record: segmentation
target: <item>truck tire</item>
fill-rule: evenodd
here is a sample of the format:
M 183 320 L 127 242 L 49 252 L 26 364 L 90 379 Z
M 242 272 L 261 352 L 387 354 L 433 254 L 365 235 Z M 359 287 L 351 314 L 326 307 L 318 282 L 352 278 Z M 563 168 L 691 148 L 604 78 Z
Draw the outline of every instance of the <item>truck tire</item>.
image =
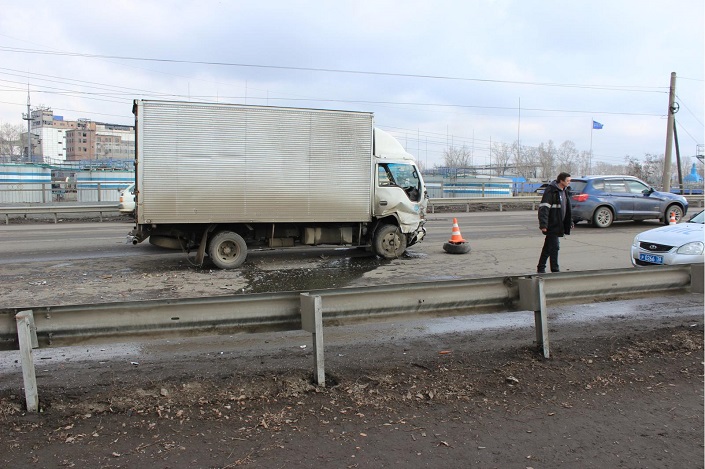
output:
M 239 234 L 229 231 L 222 231 L 215 235 L 210 241 L 208 247 L 208 253 L 213 262 L 218 268 L 225 269 L 231 269 L 239 267 L 245 262 L 247 255 L 247 246 L 245 241 Z
M 374 236 L 373 245 L 374 252 L 379 256 L 386 259 L 392 259 L 400 257 L 405 252 L 407 245 L 407 240 L 406 235 L 402 233 L 399 227 L 394 225 L 384 224 L 377 229 Z

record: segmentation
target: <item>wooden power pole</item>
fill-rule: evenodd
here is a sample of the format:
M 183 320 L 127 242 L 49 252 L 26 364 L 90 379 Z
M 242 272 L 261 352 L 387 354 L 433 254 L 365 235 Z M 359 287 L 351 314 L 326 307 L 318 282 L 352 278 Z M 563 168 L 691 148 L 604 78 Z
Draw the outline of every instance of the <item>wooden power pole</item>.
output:
M 672 154 L 673 139 L 674 117 L 676 110 L 675 101 L 676 73 L 672 71 L 670 82 L 667 129 L 665 155 L 664 156 L 664 167 L 662 185 L 662 190 L 665 192 L 670 192 L 671 185 L 670 182 L 671 176 Z

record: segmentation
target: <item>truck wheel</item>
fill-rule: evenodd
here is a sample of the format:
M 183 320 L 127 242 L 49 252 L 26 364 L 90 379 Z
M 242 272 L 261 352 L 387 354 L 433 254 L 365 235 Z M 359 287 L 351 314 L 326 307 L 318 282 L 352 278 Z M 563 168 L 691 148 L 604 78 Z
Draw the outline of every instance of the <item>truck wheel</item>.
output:
M 373 246 L 374 252 L 379 256 L 386 259 L 391 259 L 400 257 L 405 251 L 407 246 L 407 240 L 405 235 L 401 232 L 400 228 L 394 225 L 385 224 L 379 227 L 376 232 L 374 237 Z
M 239 267 L 245 262 L 247 255 L 247 246 L 245 241 L 239 234 L 229 231 L 222 231 L 214 236 L 210 241 L 208 248 L 208 253 L 213 262 L 218 268 L 225 269 L 231 269 Z

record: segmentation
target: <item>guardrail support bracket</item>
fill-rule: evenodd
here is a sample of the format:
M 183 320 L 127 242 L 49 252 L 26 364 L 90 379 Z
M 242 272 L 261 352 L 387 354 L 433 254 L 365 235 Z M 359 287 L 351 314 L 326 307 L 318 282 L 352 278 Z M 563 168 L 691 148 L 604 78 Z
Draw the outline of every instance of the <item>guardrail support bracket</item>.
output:
M 39 405 L 38 391 L 32 349 L 37 347 L 36 329 L 34 324 L 33 313 L 31 310 L 25 310 L 15 314 L 20 351 L 26 402 L 27 412 L 37 412 Z
M 314 362 L 314 374 L 316 378 L 316 383 L 320 386 L 325 387 L 324 351 L 323 334 L 322 309 L 322 301 L 320 295 L 312 295 L 303 292 L 300 296 L 300 306 L 302 329 L 312 333 L 313 340 Z
M 542 351 L 545 358 L 550 358 L 546 298 L 544 287 L 544 281 L 543 277 L 537 276 L 535 277 L 518 278 L 519 294 L 519 304 L 523 309 L 534 311 L 535 326 L 536 332 L 536 341 L 538 348 Z

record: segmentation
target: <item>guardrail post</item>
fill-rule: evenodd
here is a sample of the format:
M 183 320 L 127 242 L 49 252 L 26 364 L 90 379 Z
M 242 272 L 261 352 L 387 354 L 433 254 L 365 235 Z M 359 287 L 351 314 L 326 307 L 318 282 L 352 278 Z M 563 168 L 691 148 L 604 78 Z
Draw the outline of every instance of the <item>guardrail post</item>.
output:
M 20 351 L 27 410 L 29 412 L 38 412 L 39 401 L 32 349 L 37 345 L 36 330 L 34 325 L 33 314 L 31 310 L 20 311 L 16 316 L 17 329 Z
M 312 295 L 303 292 L 300 296 L 300 311 L 301 315 L 302 329 L 312 333 L 313 338 L 314 360 L 314 374 L 316 378 L 316 383 L 320 386 L 325 386 L 324 353 L 323 333 L 322 310 L 322 303 L 320 295 Z
M 549 343 L 546 298 L 545 294 L 543 277 L 538 276 L 518 279 L 519 293 L 519 302 L 521 307 L 534 312 L 537 345 L 540 350 L 542 349 L 545 358 L 550 358 Z
M 697 264 L 691 264 L 691 293 L 705 293 L 705 276 L 704 272 L 705 268 L 705 264 L 701 263 Z

